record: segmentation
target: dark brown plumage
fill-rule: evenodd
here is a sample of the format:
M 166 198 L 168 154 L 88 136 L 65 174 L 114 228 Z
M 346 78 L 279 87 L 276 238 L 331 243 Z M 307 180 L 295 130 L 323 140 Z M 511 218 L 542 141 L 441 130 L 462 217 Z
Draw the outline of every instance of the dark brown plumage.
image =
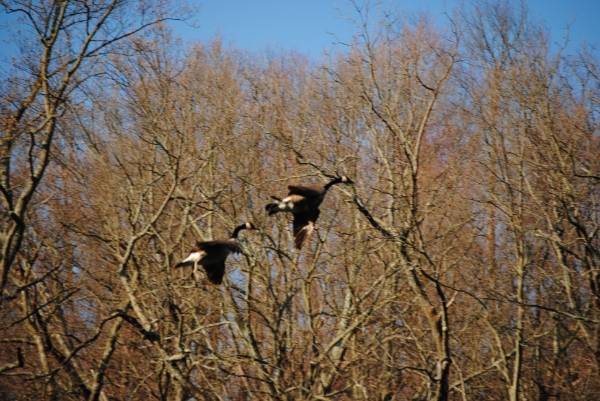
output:
M 334 179 L 324 185 L 292 185 L 288 186 L 289 191 L 287 197 L 283 199 L 273 197 L 277 202 L 267 204 L 265 208 L 270 216 L 279 212 L 289 212 L 293 214 L 293 230 L 296 248 L 301 249 L 303 242 L 312 232 L 320 213 L 319 207 L 323 200 L 327 192 L 332 186 L 341 183 L 350 184 L 354 183 L 349 178 L 344 176 L 334 178 Z
M 230 238 L 225 240 L 198 241 L 191 251 L 187 258 L 176 264 L 175 267 L 180 267 L 194 265 L 194 277 L 196 274 L 196 267 L 198 264 L 203 267 L 210 282 L 214 284 L 221 284 L 225 273 L 225 263 L 226 259 L 230 253 L 240 253 L 241 251 L 237 239 L 239 232 L 244 229 L 256 229 L 252 223 L 247 222 L 236 227 L 233 232 Z

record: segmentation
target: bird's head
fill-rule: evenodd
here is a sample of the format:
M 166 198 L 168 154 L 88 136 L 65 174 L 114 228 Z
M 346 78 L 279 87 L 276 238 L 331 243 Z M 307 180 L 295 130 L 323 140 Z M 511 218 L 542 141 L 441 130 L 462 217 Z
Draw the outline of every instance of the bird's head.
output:
M 348 177 L 344 175 L 343 175 L 339 177 L 340 181 L 340 183 L 349 184 L 353 184 L 354 182 Z
M 231 236 L 231 238 L 237 238 L 239 232 L 245 229 L 255 230 L 256 228 L 253 223 L 249 222 L 245 222 L 236 227 L 233 232 Z
M 333 178 L 330 182 L 325 185 L 325 191 L 329 190 L 333 185 L 344 183 L 342 184 L 353 184 L 353 182 L 351 179 L 344 175 L 338 175 L 333 177 L 331 178 Z

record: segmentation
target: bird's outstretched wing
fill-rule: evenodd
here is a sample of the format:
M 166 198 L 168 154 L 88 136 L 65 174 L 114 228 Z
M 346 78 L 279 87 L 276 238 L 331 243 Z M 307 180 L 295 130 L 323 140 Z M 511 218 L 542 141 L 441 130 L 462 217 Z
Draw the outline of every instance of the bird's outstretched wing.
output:
M 232 240 L 213 240 L 211 241 L 198 241 L 196 244 L 197 248 L 208 253 L 212 253 L 216 254 L 221 252 L 218 251 L 224 249 L 230 252 L 240 253 L 242 251 L 236 241 Z
M 214 284 L 221 284 L 225 273 L 225 262 L 229 254 L 234 252 L 237 253 L 242 252 L 236 240 L 229 240 L 218 240 L 198 242 L 196 246 L 206 252 L 206 254 L 200 262 L 205 270 L 209 281 Z
M 295 239 L 295 246 L 297 249 L 301 249 L 303 243 L 306 238 L 311 234 L 314 229 L 315 223 L 318 218 L 320 213 L 319 209 L 313 209 L 307 212 L 294 214 L 293 227 L 293 231 Z
M 220 284 L 222 283 L 225 271 L 225 259 L 216 260 L 208 261 L 203 262 L 202 265 L 206 272 L 207 277 L 210 282 L 214 284 Z
M 321 190 L 320 192 L 318 188 L 311 186 L 289 185 L 288 187 L 289 191 L 288 195 L 300 195 L 306 197 L 317 197 L 321 195 Z

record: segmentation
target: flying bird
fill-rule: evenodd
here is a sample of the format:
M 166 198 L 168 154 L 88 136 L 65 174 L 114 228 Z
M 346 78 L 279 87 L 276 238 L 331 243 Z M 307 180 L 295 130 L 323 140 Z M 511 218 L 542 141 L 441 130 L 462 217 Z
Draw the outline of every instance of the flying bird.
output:
M 334 185 L 342 183 L 347 184 L 353 184 L 352 180 L 345 176 L 339 176 L 324 185 L 292 185 L 288 186 L 289 191 L 288 196 L 282 199 L 272 196 L 276 202 L 267 204 L 265 208 L 269 215 L 273 215 L 280 212 L 289 212 L 293 214 L 293 230 L 296 248 L 300 250 L 304 241 L 314 230 L 316 220 L 318 219 L 320 212 L 319 207 L 323 200 L 328 190 Z
M 207 277 L 210 282 L 214 284 L 221 284 L 225 271 L 225 262 L 230 253 L 240 253 L 241 249 L 237 239 L 239 232 L 245 229 L 257 229 L 252 223 L 247 222 L 236 227 L 233 231 L 230 238 L 224 240 L 198 241 L 186 258 L 175 265 L 174 267 L 180 267 L 194 265 L 194 276 L 196 276 L 197 266 L 198 264 L 202 266 L 206 272 Z

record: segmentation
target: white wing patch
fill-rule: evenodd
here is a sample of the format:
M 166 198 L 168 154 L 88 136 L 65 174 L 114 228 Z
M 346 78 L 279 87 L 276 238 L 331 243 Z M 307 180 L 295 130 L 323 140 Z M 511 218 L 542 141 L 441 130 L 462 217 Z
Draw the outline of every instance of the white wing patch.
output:
M 205 252 L 199 251 L 197 252 L 193 252 L 185 259 L 180 263 L 184 263 L 193 262 L 195 263 L 201 260 L 202 258 L 205 254 Z
M 290 203 L 282 202 L 278 204 L 279 211 L 280 210 L 292 210 L 293 208 L 293 203 L 289 202 Z
M 305 199 L 304 198 L 304 197 L 300 195 L 293 194 L 286 197 L 279 202 L 278 205 L 279 210 L 286 211 L 293 211 L 295 204 L 295 203 L 300 202 Z
M 304 198 L 303 196 L 295 194 L 291 194 L 293 195 L 290 195 L 281 200 L 282 203 L 293 203 L 302 201 Z

